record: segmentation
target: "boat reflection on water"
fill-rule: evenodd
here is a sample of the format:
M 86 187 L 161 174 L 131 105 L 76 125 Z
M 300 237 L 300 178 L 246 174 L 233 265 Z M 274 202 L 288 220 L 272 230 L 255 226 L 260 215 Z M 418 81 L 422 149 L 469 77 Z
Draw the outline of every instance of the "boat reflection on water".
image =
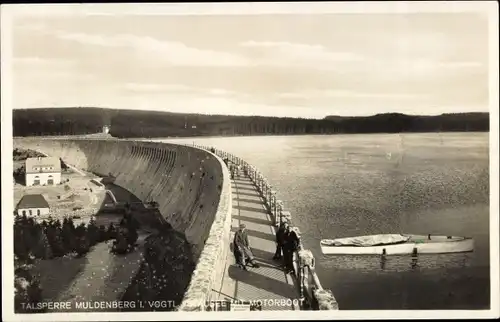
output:
M 385 270 L 386 262 L 387 260 L 386 255 L 382 255 L 380 261 L 380 266 L 382 270 Z
M 410 265 L 411 269 L 416 269 L 418 266 L 418 255 L 412 255 L 411 258 L 411 263 Z M 381 270 L 385 270 L 386 269 L 387 257 L 386 255 L 381 255 L 380 258 L 380 266 Z
M 388 255 L 329 255 L 323 256 L 321 263 L 321 269 L 352 270 L 370 272 L 376 271 L 391 272 L 401 272 L 414 270 L 418 270 L 451 269 L 470 267 L 472 260 L 473 253 L 454 253 L 450 254 L 428 254 L 396 255 L 386 256 Z

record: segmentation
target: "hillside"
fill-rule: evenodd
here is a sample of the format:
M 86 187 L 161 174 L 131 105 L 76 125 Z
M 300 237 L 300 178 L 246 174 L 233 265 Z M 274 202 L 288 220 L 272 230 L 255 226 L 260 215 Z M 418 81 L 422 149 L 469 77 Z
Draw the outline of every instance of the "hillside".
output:
M 367 133 L 386 132 L 390 133 L 409 132 L 424 132 L 479 131 L 489 131 L 489 113 L 461 113 L 443 114 L 435 116 L 413 115 L 408 115 L 397 113 L 387 113 L 364 117 L 352 117 L 330 116 L 325 117 L 325 119 L 336 123 L 339 127 L 343 128 L 350 133 Z
M 418 116 L 392 113 L 361 117 L 328 116 L 323 119 L 287 118 L 273 117 L 190 114 L 163 112 L 110 109 L 91 107 L 77 107 L 73 108 L 55 108 L 23 109 L 13 110 L 13 136 L 53 135 L 79 135 L 100 132 L 103 125 L 111 125 L 110 134 L 116 137 L 161 137 L 176 136 L 180 137 L 197 136 L 254 135 L 332 134 L 355 133 L 391 133 L 408 132 L 489 131 L 489 113 L 442 114 L 437 116 Z

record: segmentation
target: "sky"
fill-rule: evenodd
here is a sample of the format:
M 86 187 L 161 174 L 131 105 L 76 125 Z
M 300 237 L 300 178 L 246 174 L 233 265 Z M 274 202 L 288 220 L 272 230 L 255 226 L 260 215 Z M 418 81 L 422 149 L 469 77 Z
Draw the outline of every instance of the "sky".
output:
M 91 106 L 190 113 L 281 116 L 321 118 L 327 115 L 355 116 L 391 112 L 431 115 L 454 112 L 488 111 L 488 16 L 472 12 L 376 13 L 360 13 L 197 15 L 138 14 L 92 15 L 87 14 L 53 15 L 48 12 L 42 15 L 16 15 L 12 20 L 12 102 L 14 108 Z

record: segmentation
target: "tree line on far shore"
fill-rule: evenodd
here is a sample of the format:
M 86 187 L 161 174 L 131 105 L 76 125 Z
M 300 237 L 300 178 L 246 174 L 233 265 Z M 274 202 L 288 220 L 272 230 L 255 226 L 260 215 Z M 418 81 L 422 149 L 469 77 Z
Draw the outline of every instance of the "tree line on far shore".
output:
M 342 134 L 359 133 L 439 132 L 489 131 L 489 113 L 455 113 L 432 116 L 409 115 L 398 113 L 389 113 L 358 117 L 328 116 L 322 119 L 252 116 L 210 115 L 112 109 L 80 107 L 82 108 L 33 109 L 13 110 L 14 136 L 77 135 L 99 133 L 104 125 L 110 125 L 110 135 L 123 138 L 134 137 L 162 137 L 264 135 Z

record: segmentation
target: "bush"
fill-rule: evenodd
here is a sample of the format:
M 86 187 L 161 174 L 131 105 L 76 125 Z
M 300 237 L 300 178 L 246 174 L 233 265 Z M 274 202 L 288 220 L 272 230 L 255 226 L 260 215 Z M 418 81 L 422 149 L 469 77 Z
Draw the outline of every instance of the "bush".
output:
M 84 223 L 80 223 L 76 228 L 75 231 L 75 235 L 78 237 L 86 237 L 87 233 L 87 229 Z
M 16 260 L 20 265 L 24 264 L 31 263 L 33 258 L 44 259 L 63 256 L 69 253 L 75 252 L 80 256 L 86 254 L 90 248 L 98 243 L 111 239 L 117 238 L 117 231 L 112 223 L 107 230 L 103 224 L 98 228 L 93 217 L 87 226 L 83 222 L 76 227 L 75 226 L 72 218 L 65 218 L 62 223 L 49 217 L 48 221 L 45 220 L 40 224 L 32 219 L 25 216 L 19 216 L 16 214 L 14 225 L 14 253 Z M 138 224 L 133 221 L 128 221 L 119 238 L 123 238 L 127 246 L 136 242 L 138 235 L 136 229 L 132 229 L 128 232 L 128 226 L 133 227 Z
M 118 232 L 117 233 L 116 238 L 113 243 L 113 246 L 112 251 L 117 254 L 123 254 L 127 253 L 129 249 L 129 245 L 127 241 L 127 237 L 125 233 L 126 232 L 120 231 Z
M 29 247 L 26 243 L 24 238 L 24 234 L 23 227 L 19 226 L 20 225 L 15 225 L 14 230 L 14 253 L 18 258 L 21 261 L 26 261 L 29 257 Z
M 65 247 L 65 244 L 62 235 L 62 229 L 58 227 L 53 224 L 51 225 L 49 221 L 49 225 L 46 230 L 46 234 L 52 251 L 54 257 L 59 257 L 64 256 L 67 252 L 67 247 Z
M 15 269 L 15 277 L 14 282 L 15 292 L 14 297 L 15 311 L 20 313 L 27 312 L 32 313 L 41 312 L 44 310 L 30 310 L 24 309 L 22 304 L 42 302 L 42 291 L 40 285 L 39 279 L 37 277 L 33 277 L 25 267 Z
M 113 239 L 117 237 L 117 233 L 113 223 L 111 223 L 108 228 L 107 231 L 107 240 Z
M 94 219 L 92 219 L 87 227 L 87 238 L 91 247 L 98 243 L 100 240 L 100 233 L 99 228 L 98 228 Z
M 52 251 L 47 237 L 45 233 L 41 227 L 40 227 L 37 235 L 38 239 L 38 241 L 33 250 L 33 254 L 36 258 L 43 259 L 49 259 L 53 257 Z
M 171 300 L 177 303 L 181 302 L 191 279 L 192 273 L 196 266 L 192 258 L 191 246 L 182 234 L 178 233 L 172 230 L 171 230 L 152 235 L 147 238 L 144 246 L 145 254 L 145 261 L 141 266 L 141 268 L 122 298 L 122 300 L 133 300 L 137 298 L 137 294 L 140 294 L 141 299 L 148 300 Z M 159 309 L 162 310 L 172 310 L 170 309 Z
M 77 239 L 75 233 L 75 229 L 74 224 L 72 219 L 67 219 L 65 218 L 63 222 L 62 233 L 62 237 L 64 242 L 65 248 L 66 253 L 70 253 L 74 251 L 76 251 L 77 245 Z
M 130 213 L 126 213 L 120 223 L 120 226 L 124 231 L 128 245 L 134 246 L 138 238 L 138 234 L 137 231 L 139 227 L 140 226 L 138 222 Z
M 138 238 L 138 235 L 137 230 L 133 229 L 127 229 L 127 232 L 126 237 L 128 245 L 133 246 L 134 246 Z
M 108 240 L 108 234 L 104 225 L 100 225 L 99 228 L 98 233 L 99 231 L 99 242 L 102 242 Z
M 33 278 L 27 290 L 27 294 L 29 299 L 31 303 L 38 303 L 42 301 L 42 290 L 40 284 L 40 282 L 38 278 Z
M 82 256 L 86 254 L 90 249 L 90 245 L 85 235 L 83 236 L 78 236 L 77 243 L 76 251 L 78 255 L 78 256 Z
M 22 216 L 16 216 L 14 223 L 14 253 L 20 261 L 25 262 L 29 261 L 34 249 L 38 244 L 39 241 L 38 232 L 41 228 L 32 218 L 27 218 L 25 214 Z

